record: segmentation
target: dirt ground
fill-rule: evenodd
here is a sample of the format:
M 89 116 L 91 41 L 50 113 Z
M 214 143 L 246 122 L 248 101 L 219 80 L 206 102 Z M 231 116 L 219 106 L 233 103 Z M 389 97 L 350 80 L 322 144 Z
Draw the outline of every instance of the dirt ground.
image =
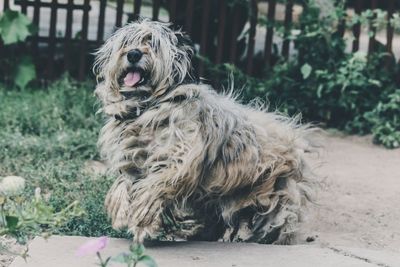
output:
M 400 252 L 400 149 L 394 150 L 389 150 L 372 144 L 370 137 L 322 135 L 321 142 L 325 147 L 317 158 L 316 154 L 312 157 L 313 169 L 321 178 L 321 188 L 318 194 L 317 205 L 310 208 L 310 213 L 307 221 L 303 224 L 301 232 L 302 240 L 308 237 L 316 237 L 314 242 L 326 245 L 331 245 L 364 248 L 382 249 Z

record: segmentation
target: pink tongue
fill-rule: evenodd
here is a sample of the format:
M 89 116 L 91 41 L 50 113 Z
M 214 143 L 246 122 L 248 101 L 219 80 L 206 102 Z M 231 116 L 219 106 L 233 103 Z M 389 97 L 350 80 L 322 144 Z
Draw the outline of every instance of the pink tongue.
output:
M 134 86 L 140 81 L 141 77 L 140 73 L 138 72 L 130 72 L 125 76 L 124 81 L 125 86 L 132 87 Z

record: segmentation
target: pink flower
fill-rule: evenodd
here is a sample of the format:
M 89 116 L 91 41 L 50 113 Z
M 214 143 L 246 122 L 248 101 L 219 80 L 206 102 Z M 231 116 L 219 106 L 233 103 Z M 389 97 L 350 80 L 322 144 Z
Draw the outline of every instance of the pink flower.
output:
M 105 248 L 108 242 L 108 238 L 105 236 L 103 236 L 96 239 L 93 239 L 88 241 L 78 248 L 76 255 L 79 256 L 83 256 L 91 254 L 94 254 L 100 251 Z

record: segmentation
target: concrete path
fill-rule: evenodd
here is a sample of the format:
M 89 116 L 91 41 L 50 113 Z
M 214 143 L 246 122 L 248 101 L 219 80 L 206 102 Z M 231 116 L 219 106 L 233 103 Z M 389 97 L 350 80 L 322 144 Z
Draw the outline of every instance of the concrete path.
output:
M 147 244 L 146 253 L 155 259 L 159 267 L 259 267 L 279 266 L 286 267 L 304 267 L 313 266 L 336 267 L 372 267 L 376 266 L 387 267 L 400 266 L 400 254 L 388 252 L 360 249 L 352 249 L 340 247 L 322 247 L 313 245 L 279 246 L 239 243 L 181 242 L 171 243 L 159 243 Z M 11 265 L 11 267 L 85 267 L 96 266 L 96 256 L 79 257 L 75 255 L 78 247 L 89 239 L 84 237 L 67 237 L 55 236 L 46 241 L 38 237 L 30 244 L 30 257 L 27 262 L 18 257 Z M 128 249 L 129 240 L 111 239 L 102 255 L 106 256 L 115 255 Z M 110 266 L 124 266 L 114 263 Z

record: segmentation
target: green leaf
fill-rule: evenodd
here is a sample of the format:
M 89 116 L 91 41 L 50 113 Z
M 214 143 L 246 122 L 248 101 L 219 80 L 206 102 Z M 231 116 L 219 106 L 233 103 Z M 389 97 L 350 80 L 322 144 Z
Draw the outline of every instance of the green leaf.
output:
M 306 63 L 307 64 L 304 64 L 301 68 L 301 72 L 303 76 L 303 79 L 306 79 L 310 76 L 312 71 L 312 67 L 310 65 Z
M 146 255 L 139 257 L 139 262 L 144 264 L 149 267 L 157 267 L 157 265 L 153 258 L 149 257 L 151 256 Z
M 8 10 L 3 13 L 0 19 L 0 35 L 5 45 L 16 43 L 20 41 L 24 41 L 31 33 L 30 28 L 31 22 L 28 17 L 21 13 L 16 11 Z
M 7 223 L 7 227 L 12 231 L 17 227 L 19 219 L 17 218 L 19 217 L 11 216 L 6 216 L 5 218 Z
M 131 244 L 130 250 L 133 254 L 139 256 L 143 254 L 145 249 L 143 245 L 141 244 L 133 244 L 132 246 Z
M 322 97 L 322 94 L 323 86 L 324 85 L 320 84 L 317 89 L 317 97 L 320 98 Z
M 30 81 L 31 81 L 36 78 L 36 72 L 35 67 L 30 57 L 23 57 L 20 63 L 16 66 L 16 70 L 14 80 L 16 85 L 22 89 L 26 87 Z
M 116 256 L 111 259 L 112 261 L 120 263 L 128 263 L 129 261 L 129 254 L 128 254 L 124 252 Z

